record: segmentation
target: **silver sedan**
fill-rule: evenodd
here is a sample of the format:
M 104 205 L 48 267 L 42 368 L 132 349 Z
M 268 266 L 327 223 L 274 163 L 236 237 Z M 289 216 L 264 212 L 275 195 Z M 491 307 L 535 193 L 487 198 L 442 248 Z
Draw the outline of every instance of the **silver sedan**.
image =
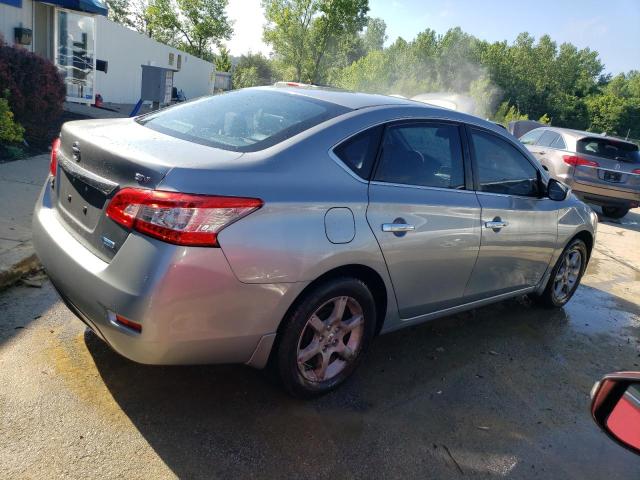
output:
M 561 307 L 573 296 L 587 264 L 596 236 L 596 215 L 559 181 L 553 180 L 524 147 L 501 128 L 475 117 L 398 98 L 319 89 L 269 87 L 243 90 L 196 100 L 133 119 L 76 121 L 65 124 L 52 152 L 51 171 L 35 208 L 33 232 L 37 254 L 61 296 L 72 311 L 117 352 L 134 361 L 152 364 L 242 363 L 259 368 L 273 366 L 289 393 L 306 398 L 332 390 L 351 375 L 376 335 L 526 293 L 547 307 Z

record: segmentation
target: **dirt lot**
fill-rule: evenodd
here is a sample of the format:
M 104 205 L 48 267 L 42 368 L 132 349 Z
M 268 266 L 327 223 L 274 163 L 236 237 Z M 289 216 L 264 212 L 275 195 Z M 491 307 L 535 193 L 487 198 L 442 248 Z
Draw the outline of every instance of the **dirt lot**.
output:
M 355 377 L 343 388 L 317 401 L 303 402 L 288 398 L 260 372 L 241 366 L 151 367 L 134 364 L 115 354 L 90 332 L 61 304 L 48 281 L 40 288 L 18 286 L 0 294 L 0 478 L 251 478 L 255 477 L 334 478 L 451 478 L 640 479 L 640 459 L 613 443 L 596 427 L 588 415 L 589 391 L 594 381 L 608 371 L 640 368 L 640 214 L 637 209 L 619 223 L 601 222 L 597 246 L 582 285 L 567 308 L 550 312 L 532 306 L 525 297 L 380 337 Z

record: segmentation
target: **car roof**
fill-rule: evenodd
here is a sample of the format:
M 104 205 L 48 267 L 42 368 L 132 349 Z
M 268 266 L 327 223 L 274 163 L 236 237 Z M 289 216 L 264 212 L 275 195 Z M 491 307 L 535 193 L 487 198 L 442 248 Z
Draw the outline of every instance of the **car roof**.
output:
M 542 128 L 561 133 L 573 138 L 575 141 L 580 140 L 584 138 L 599 138 L 612 141 L 628 143 L 632 144 L 633 142 L 616 137 L 608 136 L 604 134 L 573 129 L 568 128 L 556 127 L 549 126 L 545 125 L 538 128 L 542 129 Z
M 403 98 L 377 94 L 362 93 L 324 87 L 305 88 L 289 86 L 267 86 L 265 87 L 256 87 L 257 89 L 278 91 L 284 93 L 303 96 L 339 105 L 354 110 L 363 108 L 387 105 L 403 105 L 418 106 L 422 103 Z

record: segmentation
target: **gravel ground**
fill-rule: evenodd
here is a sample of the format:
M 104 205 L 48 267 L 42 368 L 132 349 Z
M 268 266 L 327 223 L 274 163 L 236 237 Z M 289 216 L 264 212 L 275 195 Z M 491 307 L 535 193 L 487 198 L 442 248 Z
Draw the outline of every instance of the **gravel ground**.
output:
M 524 297 L 379 337 L 354 378 L 341 389 L 316 401 L 304 402 L 290 399 L 261 372 L 242 366 L 152 367 L 134 364 L 111 351 L 61 304 L 46 278 L 15 287 L 0 294 L 0 478 L 301 478 L 447 478 L 640 479 L 640 458 L 614 444 L 593 423 L 588 412 L 590 387 L 602 374 L 621 369 L 640 370 L 640 215 L 635 211 L 620 223 L 601 223 L 597 246 L 582 285 L 573 300 L 563 310 L 549 311 L 536 308 Z

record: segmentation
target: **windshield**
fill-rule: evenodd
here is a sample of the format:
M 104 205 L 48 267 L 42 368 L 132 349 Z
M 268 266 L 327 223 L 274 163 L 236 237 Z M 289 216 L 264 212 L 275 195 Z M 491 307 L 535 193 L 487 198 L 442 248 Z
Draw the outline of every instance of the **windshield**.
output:
M 261 150 L 276 144 L 329 119 L 349 111 L 346 107 L 301 96 L 265 90 L 239 90 L 223 94 L 206 97 L 141 117 L 138 122 L 157 131 L 186 140 L 227 150 L 246 152 Z
M 608 139 L 592 138 L 586 138 L 577 142 L 577 152 L 587 154 L 594 155 L 615 160 L 633 163 L 640 163 L 640 155 L 638 150 L 638 146 L 632 143 L 612 140 Z

